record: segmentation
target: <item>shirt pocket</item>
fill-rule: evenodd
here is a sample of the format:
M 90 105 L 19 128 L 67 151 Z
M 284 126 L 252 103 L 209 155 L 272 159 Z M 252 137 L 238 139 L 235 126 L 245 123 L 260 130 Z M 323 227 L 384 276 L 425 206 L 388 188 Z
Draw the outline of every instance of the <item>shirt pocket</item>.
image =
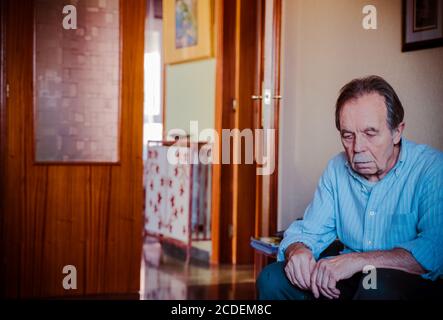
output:
M 416 213 L 413 211 L 409 212 L 406 212 L 394 213 L 391 220 L 392 222 L 392 226 L 397 227 L 409 227 L 413 224 L 415 228 L 416 220 Z
M 392 214 L 391 219 L 390 227 L 388 229 L 388 237 L 390 241 L 393 246 L 415 239 L 417 235 L 417 214 L 414 210 L 409 212 L 400 212 Z

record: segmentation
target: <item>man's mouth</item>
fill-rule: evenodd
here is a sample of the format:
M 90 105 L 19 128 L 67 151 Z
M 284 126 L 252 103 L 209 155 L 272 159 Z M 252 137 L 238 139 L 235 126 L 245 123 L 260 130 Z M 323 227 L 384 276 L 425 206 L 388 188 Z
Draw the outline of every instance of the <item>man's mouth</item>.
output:
M 359 168 L 366 168 L 371 166 L 372 162 L 373 161 L 370 161 L 366 162 L 354 162 L 354 165 Z

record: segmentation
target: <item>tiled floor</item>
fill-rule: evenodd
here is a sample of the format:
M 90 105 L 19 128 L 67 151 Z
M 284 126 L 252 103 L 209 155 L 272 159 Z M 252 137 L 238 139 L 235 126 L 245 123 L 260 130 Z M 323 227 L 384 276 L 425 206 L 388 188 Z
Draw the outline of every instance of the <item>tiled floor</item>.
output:
M 229 299 L 239 299 L 246 300 L 255 299 L 255 282 L 253 266 L 233 266 L 229 265 L 215 266 L 199 266 L 192 264 L 187 265 L 181 260 L 170 256 L 164 253 L 159 242 L 151 240 L 144 243 L 144 254 L 145 258 L 142 264 L 141 276 L 141 299 L 175 299 L 179 300 L 200 299 L 222 300 Z

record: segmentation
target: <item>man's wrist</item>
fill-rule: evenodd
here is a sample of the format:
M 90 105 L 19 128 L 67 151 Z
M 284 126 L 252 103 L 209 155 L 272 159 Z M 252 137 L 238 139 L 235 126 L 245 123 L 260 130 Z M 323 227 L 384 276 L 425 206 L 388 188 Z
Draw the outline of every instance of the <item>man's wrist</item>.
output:
M 370 265 L 371 263 L 366 255 L 361 253 L 350 253 L 342 256 L 348 256 L 348 259 L 349 257 L 351 263 L 353 264 L 355 272 L 362 272 L 365 266 Z
M 291 255 L 292 252 L 303 249 L 309 250 L 312 253 L 311 249 L 303 243 L 301 242 L 294 242 L 287 247 L 285 251 L 285 259 L 288 259 Z

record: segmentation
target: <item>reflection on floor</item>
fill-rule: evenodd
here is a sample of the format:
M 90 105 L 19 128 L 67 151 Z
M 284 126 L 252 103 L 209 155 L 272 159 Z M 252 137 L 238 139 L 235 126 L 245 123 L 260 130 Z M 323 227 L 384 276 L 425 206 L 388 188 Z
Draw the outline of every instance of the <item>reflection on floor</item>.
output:
M 150 238 L 145 241 L 144 248 L 144 256 L 141 273 L 141 299 L 156 300 L 186 300 L 193 299 L 228 300 L 235 299 L 248 300 L 255 299 L 255 282 L 253 270 L 253 266 L 211 266 L 193 263 L 186 265 L 183 259 L 179 259 L 166 254 L 162 248 L 161 244 L 154 239 Z

